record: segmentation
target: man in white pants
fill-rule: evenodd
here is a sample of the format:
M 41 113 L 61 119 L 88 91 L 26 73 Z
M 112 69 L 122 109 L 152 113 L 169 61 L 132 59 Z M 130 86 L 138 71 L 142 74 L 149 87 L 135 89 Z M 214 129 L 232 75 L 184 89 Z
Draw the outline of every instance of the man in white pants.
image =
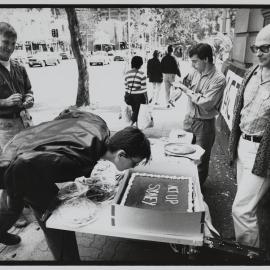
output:
M 234 110 L 234 116 L 229 145 L 231 163 L 236 160 L 237 164 L 237 191 L 232 209 L 236 240 L 242 244 L 256 247 L 260 247 L 258 221 L 256 213 L 258 204 L 268 189 L 270 184 L 270 161 L 269 157 L 270 149 L 270 61 L 270 25 L 266 25 L 258 34 L 256 38 L 255 43 L 251 48 L 252 52 L 257 56 L 259 64 L 251 68 L 247 73 L 239 90 Z

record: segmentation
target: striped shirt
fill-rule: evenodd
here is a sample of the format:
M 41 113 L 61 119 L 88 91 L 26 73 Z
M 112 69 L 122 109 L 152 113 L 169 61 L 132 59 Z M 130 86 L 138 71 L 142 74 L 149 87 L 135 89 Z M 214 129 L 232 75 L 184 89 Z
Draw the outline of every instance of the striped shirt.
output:
M 132 70 L 127 71 L 125 75 L 125 91 L 132 94 L 140 94 L 145 93 L 147 92 L 146 85 L 146 76 L 143 71 L 135 69 L 130 69 Z

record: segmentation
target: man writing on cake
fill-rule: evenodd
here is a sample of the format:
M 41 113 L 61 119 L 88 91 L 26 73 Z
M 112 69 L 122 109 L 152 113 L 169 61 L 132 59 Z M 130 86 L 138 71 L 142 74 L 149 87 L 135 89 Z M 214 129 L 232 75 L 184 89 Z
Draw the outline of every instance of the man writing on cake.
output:
M 9 142 L 0 158 L 0 176 L 3 180 L 1 184 L 7 191 L 9 199 L 9 210 L 13 215 L 13 223 L 19 217 L 25 201 L 30 205 L 45 235 L 49 247 L 55 259 L 59 261 L 80 261 L 75 232 L 46 228 L 44 214 L 50 209 L 54 209 L 58 202 L 57 198 L 58 190 L 57 183 L 72 181 L 81 176 L 89 177 L 93 168 L 99 159 L 108 160 L 115 164 L 116 168 L 120 171 L 135 167 L 142 162 L 147 163 L 151 157 L 150 143 L 142 131 L 134 127 L 128 127 L 115 133 L 112 137 L 105 121 L 96 115 L 70 108 L 59 115 L 55 120 L 43 123 L 23 131 L 18 134 Z M 5 219 L 5 213 L 0 212 L 0 226 L 9 229 L 13 224 Z
M 201 158 L 200 162 L 198 165 L 198 169 L 200 184 L 203 185 L 208 175 L 209 162 L 212 148 L 215 138 L 215 118 L 218 114 L 222 99 L 224 89 L 226 84 L 225 77 L 221 72 L 217 70 L 213 62 L 213 53 L 210 44 L 200 43 L 190 49 L 189 54 L 194 71 L 186 76 L 184 80 L 180 85 L 181 90 L 188 96 L 188 110 L 184 122 L 184 128 L 185 130 L 193 133 L 193 139 L 192 143 L 200 145 L 205 151 Z

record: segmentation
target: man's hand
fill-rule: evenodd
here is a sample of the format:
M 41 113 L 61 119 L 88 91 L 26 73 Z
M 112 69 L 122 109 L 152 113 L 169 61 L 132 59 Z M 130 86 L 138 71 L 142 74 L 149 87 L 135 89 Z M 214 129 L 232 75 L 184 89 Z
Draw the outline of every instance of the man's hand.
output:
M 23 108 L 27 109 L 32 107 L 34 103 L 34 98 L 30 96 L 26 97 L 22 105 L 23 107 Z
M 192 91 L 182 83 L 180 82 L 178 82 L 178 86 L 181 90 L 183 92 L 186 94 L 187 94 Z
M 12 106 L 16 106 L 16 105 L 20 107 L 22 106 L 22 95 L 18 93 L 17 93 L 15 94 L 14 94 L 5 99 L 3 99 L 1 103 L 3 104 L 1 105 L 8 107 Z

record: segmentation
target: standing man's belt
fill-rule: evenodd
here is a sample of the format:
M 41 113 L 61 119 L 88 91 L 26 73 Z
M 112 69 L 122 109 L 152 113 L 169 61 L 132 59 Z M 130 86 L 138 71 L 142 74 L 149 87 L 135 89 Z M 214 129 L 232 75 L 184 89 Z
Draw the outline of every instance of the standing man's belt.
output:
M 244 133 L 241 134 L 243 135 L 241 135 L 243 139 L 258 143 L 261 141 L 262 137 L 263 136 L 256 136 L 248 135 Z

